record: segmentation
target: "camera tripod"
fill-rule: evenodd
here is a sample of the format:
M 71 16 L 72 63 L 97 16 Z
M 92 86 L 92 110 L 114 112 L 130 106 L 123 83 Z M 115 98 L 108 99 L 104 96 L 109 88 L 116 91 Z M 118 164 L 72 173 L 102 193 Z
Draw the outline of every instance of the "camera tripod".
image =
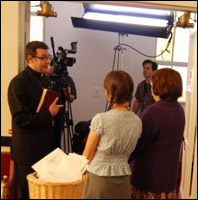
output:
M 77 50 L 77 42 L 72 42 L 71 45 L 72 49 L 70 50 L 62 48 L 64 47 L 59 46 L 57 53 L 55 53 L 54 40 L 52 36 L 51 38 L 51 42 L 53 53 L 53 62 L 50 63 L 55 66 L 54 77 L 52 75 L 52 89 L 60 94 L 60 96 L 58 104 L 60 104 L 64 105 L 64 107 L 60 109 L 55 121 L 54 146 L 55 147 L 61 147 L 61 138 L 63 142 L 63 149 L 66 154 L 72 152 L 72 148 L 73 132 L 74 134 L 73 127 L 73 120 L 70 97 L 70 92 L 68 92 L 69 82 L 69 78 L 67 70 L 67 66 L 73 66 L 77 59 L 73 58 L 67 57 L 67 54 L 70 53 L 74 54 Z
M 54 86 L 52 80 L 52 89 L 59 93 L 60 95 L 58 103 L 64 105 L 64 107 L 62 108 L 60 108 L 59 112 L 55 119 L 55 126 L 54 130 L 55 138 L 54 136 L 55 143 L 55 147 L 62 147 L 62 150 L 67 154 L 71 152 L 72 152 L 72 143 L 74 130 L 73 129 L 73 122 L 72 109 L 70 101 L 70 96 L 68 90 L 69 85 L 67 81 L 67 77 L 63 76 L 65 77 L 58 77 L 56 81 L 54 81 Z

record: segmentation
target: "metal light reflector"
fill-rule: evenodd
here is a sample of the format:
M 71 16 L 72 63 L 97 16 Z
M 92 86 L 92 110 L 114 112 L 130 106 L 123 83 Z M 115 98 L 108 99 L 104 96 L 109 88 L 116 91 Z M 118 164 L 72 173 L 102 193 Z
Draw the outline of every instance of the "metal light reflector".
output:
M 121 15 L 106 14 L 100 13 L 88 12 L 84 14 L 83 18 L 86 19 L 97 20 L 102 21 L 115 22 L 122 23 L 133 24 L 149 26 L 166 27 L 168 23 L 168 20 L 162 19 L 157 19 L 142 17 L 129 16 Z
M 166 11 L 160 10 L 148 9 L 144 9 L 129 7 L 118 6 L 104 5 L 85 3 L 84 6 L 84 11 L 83 18 L 71 17 L 72 23 L 74 27 L 79 28 L 91 29 L 95 30 L 115 32 L 119 33 L 128 34 L 132 34 L 145 36 L 165 38 L 169 37 L 171 30 L 173 26 L 174 18 L 173 12 Z
M 107 12 L 111 12 L 132 13 L 138 13 L 152 15 L 157 15 L 166 16 L 171 14 L 171 12 L 170 11 L 155 9 L 147 9 L 134 7 L 130 7 L 118 6 L 108 5 L 92 4 L 84 4 L 85 10 L 91 10 L 97 12 L 101 12 L 105 11 Z

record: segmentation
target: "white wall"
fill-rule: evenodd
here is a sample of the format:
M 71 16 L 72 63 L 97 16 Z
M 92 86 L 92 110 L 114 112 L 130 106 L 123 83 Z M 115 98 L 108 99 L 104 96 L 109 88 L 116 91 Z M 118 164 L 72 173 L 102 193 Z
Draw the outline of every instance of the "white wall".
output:
M 72 105 L 74 122 L 76 123 L 80 121 L 91 119 L 97 112 L 104 112 L 106 101 L 103 88 L 103 81 L 105 76 L 112 68 L 114 52 L 114 48 L 118 43 L 118 34 L 116 33 L 83 29 L 76 28 L 72 27 L 71 16 L 78 17 L 82 17 L 84 9 L 82 4 L 78 3 L 64 2 L 58 2 L 52 1 L 51 3 L 58 15 L 58 18 L 47 18 L 46 21 L 45 40 L 51 49 L 50 36 L 54 37 L 56 52 L 59 45 L 67 49 L 70 49 L 70 43 L 74 41 L 78 41 L 77 50 L 77 54 L 71 54 L 67 56 L 76 57 L 76 63 L 72 68 L 68 67 L 69 74 L 74 80 L 76 84 L 78 98 Z M 124 63 L 123 68 L 133 77 L 135 88 L 139 82 L 143 80 L 142 69 L 142 61 L 149 58 L 143 56 L 128 48 L 124 53 Z M 124 36 L 121 40 L 121 42 L 126 43 L 136 48 L 142 52 L 151 55 L 155 55 L 156 39 L 151 37 L 128 35 L 128 37 Z M 100 97 L 93 97 L 94 91 L 93 87 L 99 87 Z
M 8 86 L 11 79 L 18 73 L 19 63 L 19 8 L 20 4 L 17 0 L 16 2 L 12 1 L 2 1 L 1 4 L 1 50 L 2 48 L 1 55 L 1 126 L 1 135 L 6 136 L 8 136 L 7 132 L 11 127 L 11 118 L 10 111 L 8 106 L 7 95 Z M 9 14 L 11 13 L 12 15 Z

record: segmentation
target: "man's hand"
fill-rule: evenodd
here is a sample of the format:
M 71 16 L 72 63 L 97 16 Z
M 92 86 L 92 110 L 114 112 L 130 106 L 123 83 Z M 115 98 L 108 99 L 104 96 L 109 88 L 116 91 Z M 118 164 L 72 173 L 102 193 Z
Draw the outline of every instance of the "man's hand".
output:
M 70 95 L 70 100 L 71 104 L 75 99 L 75 96 L 71 94 Z
M 63 87 L 63 92 L 66 98 L 69 97 L 68 101 L 71 102 L 73 102 L 75 100 L 75 96 L 71 94 L 71 87 L 66 88 L 68 89 L 64 88 Z
M 137 113 L 140 108 L 140 101 L 137 99 L 135 99 L 135 101 L 133 105 L 133 111 L 136 115 Z
M 71 94 L 71 87 L 66 87 L 68 88 L 63 88 L 63 92 L 66 97 L 68 97 L 66 96 Z
M 57 97 L 52 103 L 49 108 L 49 110 L 51 114 L 52 117 L 56 116 L 60 108 L 64 107 L 64 105 L 56 105 L 57 101 L 58 103 L 59 98 Z

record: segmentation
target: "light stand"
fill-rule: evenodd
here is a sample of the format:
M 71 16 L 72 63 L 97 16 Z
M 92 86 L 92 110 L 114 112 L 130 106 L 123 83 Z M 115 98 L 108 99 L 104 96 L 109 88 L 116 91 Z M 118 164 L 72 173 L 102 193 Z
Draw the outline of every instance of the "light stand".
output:
M 123 64 L 124 58 L 123 60 L 124 55 L 124 51 L 127 49 L 120 46 L 121 42 L 120 43 L 121 36 L 124 37 L 124 35 L 129 36 L 126 34 L 119 33 L 118 35 L 119 37 L 118 44 L 114 49 L 114 55 L 113 60 L 112 71 L 117 70 L 123 70 Z M 105 110 L 106 113 L 108 105 L 108 100 L 106 103 Z M 120 58 L 121 56 L 121 60 Z

